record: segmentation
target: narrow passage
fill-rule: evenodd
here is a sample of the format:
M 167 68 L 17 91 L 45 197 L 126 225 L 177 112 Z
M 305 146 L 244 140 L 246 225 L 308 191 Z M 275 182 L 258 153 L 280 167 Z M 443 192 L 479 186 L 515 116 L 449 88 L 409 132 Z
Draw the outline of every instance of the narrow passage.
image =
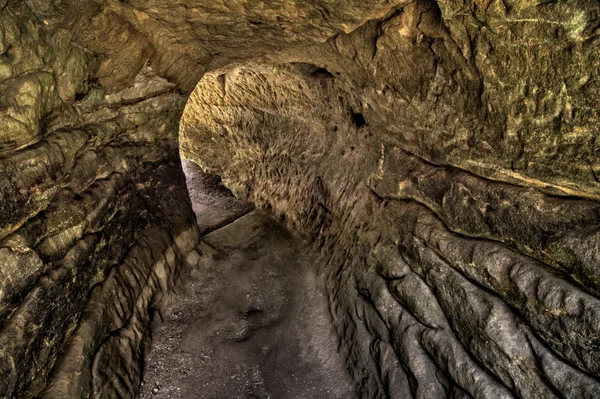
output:
M 184 161 L 188 187 L 201 230 L 206 233 L 197 251 L 202 255 L 189 276 L 184 276 L 175 294 L 162 303 L 153 324 L 152 342 L 146 353 L 141 398 L 190 398 L 222 399 L 237 398 L 284 399 L 351 399 L 356 397 L 351 379 L 337 350 L 337 341 L 330 319 L 324 288 L 317 276 L 317 256 L 308 245 L 290 235 L 282 226 L 263 211 L 252 211 L 248 205 L 236 199 L 220 185 L 218 179 L 203 174 L 195 164 Z

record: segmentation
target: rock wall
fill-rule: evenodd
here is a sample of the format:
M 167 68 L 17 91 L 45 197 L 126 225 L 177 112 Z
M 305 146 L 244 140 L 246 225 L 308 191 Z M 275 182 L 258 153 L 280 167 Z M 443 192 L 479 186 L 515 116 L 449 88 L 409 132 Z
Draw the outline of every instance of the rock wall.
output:
M 0 140 L 0 398 L 24 398 L 135 397 L 140 381 L 140 358 L 152 306 L 173 285 L 186 258 L 198 243 L 198 232 L 180 164 L 177 139 L 179 121 L 186 99 L 175 84 L 158 75 L 147 63 L 138 43 L 143 39 L 126 25 L 105 24 L 112 27 L 103 39 L 88 37 L 66 6 L 62 8 L 47 2 L 0 2 L 0 71 L 0 101 L 2 130 Z M 120 69 L 105 63 L 118 63 L 99 50 L 88 47 L 87 42 L 117 49 L 117 39 L 128 54 L 118 54 Z M 118 84 L 107 81 L 108 72 Z M 82 19 L 88 10 L 80 8 Z
M 222 176 L 237 193 L 274 210 L 321 247 L 332 308 L 341 343 L 363 397 L 597 397 L 598 361 L 599 221 L 598 62 L 599 4 L 595 1 L 389 0 L 312 1 L 96 0 L 0 0 L 0 239 L 0 398 L 133 397 L 140 380 L 139 363 L 151 308 L 173 284 L 199 238 L 178 156 L 178 125 L 188 95 L 206 71 L 189 112 L 182 145 L 187 156 Z
M 598 398 L 600 390 L 600 253 L 600 234 L 598 108 L 594 104 L 600 88 L 597 64 L 600 5 L 591 1 L 546 2 L 466 1 L 418 1 L 399 7 L 347 34 L 339 34 L 324 43 L 271 55 L 244 66 L 224 68 L 206 75 L 197 87 L 184 114 L 181 145 L 184 156 L 219 175 L 235 193 L 277 213 L 321 249 L 332 312 L 340 340 L 361 396 L 367 398 L 555 398 Z
M 340 32 L 351 32 L 370 18 L 379 18 L 400 1 L 245 1 L 89 0 L 0 0 L 0 213 L 0 398 L 135 397 L 139 386 L 141 351 L 153 305 L 171 288 L 198 241 L 198 231 L 179 162 L 178 143 L 179 121 L 188 96 L 205 71 L 295 46 L 319 43 Z

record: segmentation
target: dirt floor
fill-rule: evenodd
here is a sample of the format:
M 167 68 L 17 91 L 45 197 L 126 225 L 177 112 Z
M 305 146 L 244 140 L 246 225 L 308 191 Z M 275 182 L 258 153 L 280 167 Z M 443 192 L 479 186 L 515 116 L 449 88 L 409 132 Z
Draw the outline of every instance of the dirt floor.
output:
M 146 354 L 144 382 L 141 391 L 141 398 L 195 398 L 218 399 L 238 398 L 285 399 L 355 399 L 352 382 L 337 351 L 337 342 L 331 322 L 323 286 L 317 276 L 316 256 L 305 243 L 293 237 L 277 222 L 261 211 L 252 211 L 248 205 L 236 199 L 220 185 L 217 178 L 202 174 L 197 167 L 186 162 L 183 167 L 188 177 L 188 186 L 201 229 L 206 233 L 198 249 L 201 254 L 196 268 L 184 278 L 176 294 L 162 304 L 153 326 L 152 343 Z

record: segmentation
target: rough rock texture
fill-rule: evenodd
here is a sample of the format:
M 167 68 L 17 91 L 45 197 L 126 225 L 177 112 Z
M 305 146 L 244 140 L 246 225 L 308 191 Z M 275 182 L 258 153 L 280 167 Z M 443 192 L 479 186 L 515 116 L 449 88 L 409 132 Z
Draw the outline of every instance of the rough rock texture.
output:
M 206 70 L 296 45 L 322 42 L 336 33 L 352 31 L 368 19 L 383 16 L 395 2 L 385 1 L 239 1 L 208 2 L 204 1 L 0 0 L 0 235 L 0 398 L 134 397 L 138 391 L 142 342 L 146 339 L 150 307 L 170 289 L 197 243 L 199 233 L 186 190 L 178 153 L 178 125 L 188 95 Z
M 290 225 L 314 239 L 327 266 L 323 271 L 340 340 L 362 398 L 478 398 L 600 398 L 600 234 L 598 108 L 594 105 L 600 88 L 597 65 L 600 6 L 597 2 L 416 1 L 369 22 L 349 34 L 339 34 L 322 44 L 271 55 L 253 63 L 208 73 L 200 82 L 185 113 L 181 145 L 185 156 L 221 177 L 235 193 L 286 218 Z
M 4 1 L 0 8 L 0 105 L 3 130 L 0 136 L 0 367 L 0 398 L 57 398 L 134 396 L 141 380 L 140 355 L 148 324 L 148 307 L 173 285 L 186 258 L 198 242 L 198 233 L 179 160 L 177 138 L 179 120 L 186 98 L 173 83 L 157 75 L 139 54 L 136 66 L 121 58 L 122 70 L 111 68 L 110 75 L 121 83 L 120 87 L 109 87 L 103 80 L 103 65 L 110 59 L 86 45 L 87 36 L 65 4 L 31 1 Z M 116 25 L 102 43 L 120 48 L 113 40 L 123 40 L 122 46 L 138 47 L 125 25 Z
M 600 4 L 594 0 L 541 1 L 511 0 L 262 0 L 124 0 L 0 0 L 0 398 L 132 397 L 138 392 L 142 346 L 149 321 L 148 308 L 170 289 L 199 238 L 179 161 L 177 134 L 187 96 L 205 72 L 211 72 L 200 85 L 188 121 L 201 117 L 184 131 L 186 156 L 219 174 L 238 193 L 287 217 L 293 227 L 313 238 L 323 254 L 332 307 L 342 344 L 362 397 L 597 397 L 599 371 L 599 214 L 598 69 Z

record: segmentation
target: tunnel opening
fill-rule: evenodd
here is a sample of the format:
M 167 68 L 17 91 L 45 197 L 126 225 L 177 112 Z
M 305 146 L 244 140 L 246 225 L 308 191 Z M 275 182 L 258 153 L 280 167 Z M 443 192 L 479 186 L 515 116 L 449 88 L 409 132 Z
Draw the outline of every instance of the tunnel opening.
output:
M 330 315 L 324 283 L 319 276 L 318 255 L 302 237 L 294 234 L 268 206 L 256 210 L 251 203 L 235 197 L 217 174 L 206 173 L 211 168 L 197 152 L 190 152 L 202 139 L 203 114 L 207 108 L 200 100 L 208 94 L 202 80 L 189 100 L 181 120 L 180 133 L 181 162 L 191 203 L 199 229 L 200 239 L 197 254 L 170 294 L 157 304 L 155 312 L 161 316 L 152 321 L 151 337 L 144 350 L 143 376 L 140 393 L 140 398 L 198 398 L 242 397 L 291 399 L 302 398 L 344 399 L 356 397 L 355 388 L 344 361 L 337 350 L 338 342 Z M 236 87 L 224 88 L 225 84 L 232 84 L 231 72 L 225 73 L 219 71 L 204 78 L 213 82 L 223 97 Z M 296 70 L 317 80 L 327 76 L 317 69 L 301 65 Z M 227 139 L 232 133 L 228 124 L 219 124 L 218 138 Z M 224 104 L 210 104 L 218 108 Z
M 253 207 L 250 203 L 237 199 L 224 185 L 220 176 L 203 172 L 200 166 L 189 160 L 182 158 L 182 168 L 186 178 L 186 185 L 199 228 L 200 234 L 205 235 L 215 230 L 217 230 L 231 223 L 240 217 L 251 211 Z

